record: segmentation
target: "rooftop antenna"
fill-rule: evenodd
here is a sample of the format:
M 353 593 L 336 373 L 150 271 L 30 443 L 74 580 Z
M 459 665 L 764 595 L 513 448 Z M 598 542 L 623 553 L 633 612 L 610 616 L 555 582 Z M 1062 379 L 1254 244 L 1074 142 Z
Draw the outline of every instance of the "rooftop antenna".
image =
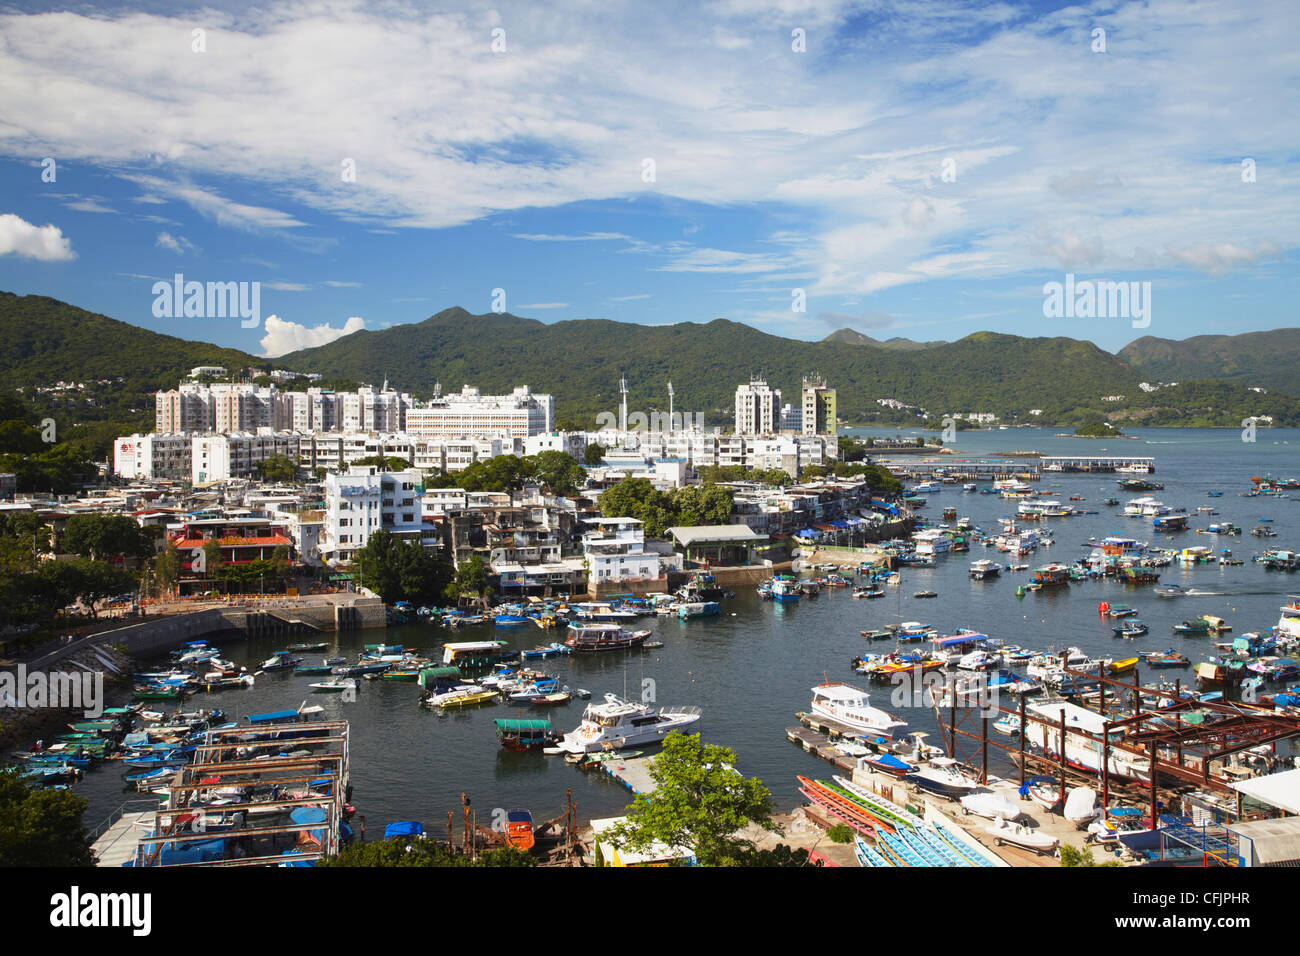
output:
M 625 377 L 621 376 L 619 385 L 621 394 L 620 417 L 620 432 L 626 432 L 627 428 L 627 395 L 628 391 Z
M 673 406 L 674 390 L 670 379 L 667 384 L 667 391 L 669 399 L 669 427 L 672 428 L 673 418 Z

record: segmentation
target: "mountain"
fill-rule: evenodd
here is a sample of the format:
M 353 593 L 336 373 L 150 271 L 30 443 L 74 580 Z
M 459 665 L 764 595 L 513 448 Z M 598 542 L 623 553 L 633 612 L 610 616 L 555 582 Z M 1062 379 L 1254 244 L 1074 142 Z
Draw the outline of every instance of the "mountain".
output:
M 1300 424 L 1300 401 L 1281 394 L 1260 395 L 1237 383 L 1181 381 L 1179 387 L 1145 394 L 1138 387 L 1140 376 L 1128 362 L 1087 342 L 1063 338 L 1027 338 L 980 331 L 957 341 L 908 350 L 883 344 L 788 340 L 726 319 L 650 327 L 595 318 L 550 324 L 505 313 L 474 315 L 461 308 L 446 309 L 421 322 L 355 333 L 328 344 L 272 359 L 149 331 L 48 298 L 0 292 L 0 387 L 29 389 L 62 381 L 88 382 L 120 378 L 79 395 L 76 409 L 60 406 L 71 421 L 151 422 L 154 390 L 173 387 L 196 365 L 213 363 L 233 370 L 283 368 L 322 374 L 325 386 L 383 382 L 423 398 L 472 384 L 491 394 L 523 385 L 555 395 L 558 417 L 592 423 L 596 414 L 618 410 L 620 375 L 628 379 L 630 412 L 666 410 L 668 381 L 672 380 L 678 412 L 704 413 L 710 425 L 731 422 L 736 386 L 759 371 L 795 405 L 803 375 L 818 373 L 837 390 L 839 415 L 848 422 L 898 422 L 900 414 L 880 407 L 878 399 L 891 398 L 927 409 L 931 414 L 993 412 L 1004 420 L 1021 419 L 1061 425 L 1106 418 L 1129 423 L 1237 425 L 1246 415 L 1272 415 L 1279 423 Z M 1118 402 L 1101 402 L 1102 396 L 1125 396 Z
M 1145 380 L 1153 382 L 1211 378 L 1300 395 L 1300 328 L 1283 328 L 1270 331 L 1245 333 L 1236 335 L 1201 335 L 1182 340 L 1173 340 L 1147 336 L 1135 340 L 1118 353 L 1119 357 L 1130 363 Z
M 821 341 L 829 343 L 835 342 L 853 345 L 862 345 L 880 348 L 904 350 L 917 350 L 930 348 L 948 343 L 942 341 L 920 342 L 900 337 L 896 337 L 886 340 L 877 340 L 851 328 L 843 328 L 831 333 Z

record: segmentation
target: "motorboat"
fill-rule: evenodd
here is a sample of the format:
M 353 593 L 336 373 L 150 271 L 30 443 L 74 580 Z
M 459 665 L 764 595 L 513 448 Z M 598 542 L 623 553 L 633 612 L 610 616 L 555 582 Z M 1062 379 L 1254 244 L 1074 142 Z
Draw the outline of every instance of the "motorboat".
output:
M 355 692 L 358 684 L 354 678 L 336 678 L 332 680 L 309 684 L 309 687 L 315 692 Z
M 642 645 L 650 635 L 650 630 L 629 631 L 615 626 L 601 624 L 569 625 L 569 635 L 565 643 L 575 651 L 594 652 L 626 649 Z
M 989 791 L 972 793 L 962 796 L 959 801 L 964 810 L 968 813 L 994 820 L 1015 820 L 1021 816 L 1021 811 L 1016 805 L 999 794 Z
M 1058 845 L 1058 840 L 1036 829 L 1004 819 L 999 819 L 984 829 L 993 838 L 995 847 L 1007 843 L 1039 853 L 1053 853 Z
M 1045 776 L 1038 776 L 1027 779 L 1021 791 L 1038 805 L 1050 811 L 1056 809 L 1062 802 L 1061 791 L 1058 780 Z
M 882 710 L 871 706 L 869 693 L 844 683 L 835 682 L 822 684 L 812 688 L 811 710 L 815 714 L 876 737 L 891 738 L 905 730 L 907 723 Z
M 905 778 L 905 780 L 935 794 L 955 799 L 979 789 L 983 786 L 979 781 L 963 772 L 956 760 L 948 757 L 933 757 L 927 764 Z
M 569 754 L 586 753 L 661 742 L 669 733 L 682 731 L 700 720 L 700 709 L 693 707 L 664 708 L 657 711 L 642 703 L 624 700 L 613 694 L 606 694 L 602 702 L 588 704 L 578 727 L 563 737 L 559 744 L 560 748 Z
M 969 571 L 970 577 L 977 580 L 982 580 L 998 576 L 1002 567 L 999 563 L 988 559 L 981 559 L 971 563 Z

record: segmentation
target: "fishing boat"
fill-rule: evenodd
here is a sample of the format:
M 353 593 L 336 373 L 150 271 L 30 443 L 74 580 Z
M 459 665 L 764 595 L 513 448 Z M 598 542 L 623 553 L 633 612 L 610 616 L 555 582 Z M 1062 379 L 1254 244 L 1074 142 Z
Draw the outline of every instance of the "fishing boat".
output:
M 494 616 L 494 623 L 496 627 L 503 628 L 521 627 L 531 623 L 531 619 L 525 615 L 511 614 L 499 614 Z
M 885 593 L 883 589 L 875 585 L 867 585 L 865 586 L 855 587 L 852 592 L 853 598 L 862 598 L 866 599 L 879 598 L 883 597 Z
M 278 651 L 270 658 L 260 664 L 260 670 L 265 671 L 292 670 L 302 663 L 302 659 L 290 656 L 289 651 Z
M 907 723 L 884 711 L 870 705 L 870 694 L 845 683 L 835 682 L 818 685 L 812 688 L 811 710 L 815 714 L 878 737 L 890 738 L 906 729 Z
M 709 616 L 717 616 L 721 614 L 721 605 L 714 601 L 705 601 L 703 602 L 693 602 L 678 604 L 677 609 L 678 618 L 684 620 Z
M 603 702 L 588 704 L 578 727 L 563 737 L 558 746 L 568 754 L 587 753 L 660 742 L 670 733 L 680 731 L 700 720 L 700 710 L 694 707 L 664 708 L 657 711 L 642 703 L 624 700 L 611 693 L 605 695 Z
M 1059 842 L 1054 838 L 1035 829 L 1003 819 L 999 819 L 984 829 L 992 837 L 996 846 L 1000 846 L 1005 842 L 1040 854 L 1055 852 Z
M 1152 668 L 1171 668 L 1189 666 L 1190 659 L 1172 649 L 1162 652 L 1147 652 L 1142 656 L 1145 663 Z
M 1149 630 L 1148 626 L 1143 622 L 1137 619 L 1132 619 L 1112 628 L 1112 632 L 1116 637 L 1133 638 L 1146 634 Z
M 1125 604 L 1111 604 L 1106 607 L 1106 614 L 1112 618 L 1123 618 L 1136 616 L 1138 613 L 1137 609 Z
M 475 642 L 444 643 L 443 663 L 447 665 L 461 665 L 473 667 L 503 659 L 511 653 L 506 641 L 477 641 Z
M 552 744 L 559 737 L 550 721 L 546 719 L 527 719 L 521 720 L 497 719 L 494 721 L 498 739 L 503 749 L 520 752 L 541 749 Z
M 870 641 L 888 640 L 894 637 L 895 632 L 888 629 L 879 629 L 877 630 L 864 630 L 860 632 L 862 637 Z
M 650 630 L 627 631 L 616 626 L 600 624 L 578 625 L 570 624 L 569 635 L 564 643 L 575 651 L 596 652 L 618 650 L 635 647 L 644 643 L 650 634 Z

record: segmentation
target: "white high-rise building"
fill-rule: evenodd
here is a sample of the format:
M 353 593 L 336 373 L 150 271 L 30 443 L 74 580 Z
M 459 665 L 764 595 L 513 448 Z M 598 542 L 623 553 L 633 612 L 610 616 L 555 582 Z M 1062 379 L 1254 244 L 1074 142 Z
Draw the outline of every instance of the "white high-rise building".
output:
M 345 474 L 332 474 L 326 477 L 326 507 L 319 540 L 320 557 L 327 562 L 352 561 L 357 551 L 365 547 L 373 533 L 380 530 L 387 531 L 404 540 L 420 543 L 422 536 L 421 472 L 414 470 L 382 472 L 372 466 L 354 466 Z
M 779 430 L 780 425 L 781 393 L 779 389 L 772 389 L 763 379 L 753 379 L 746 385 L 738 386 L 735 395 L 735 433 L 741 435 L 773 434 Z
M 527 386 L 516 387 L 509 396 L 483 396 L 477 388 L 466 385 L 459 394 L 435 397 L 430 403 L 412 406 L 406 413 L 405 430 L 415 436 L 433 438 L 459 438 L 469 436 L 499 436 L 514 439 L 521 439 L 552 431 L 554 418 L 554 397 L 549 395 L 531 393 Z

